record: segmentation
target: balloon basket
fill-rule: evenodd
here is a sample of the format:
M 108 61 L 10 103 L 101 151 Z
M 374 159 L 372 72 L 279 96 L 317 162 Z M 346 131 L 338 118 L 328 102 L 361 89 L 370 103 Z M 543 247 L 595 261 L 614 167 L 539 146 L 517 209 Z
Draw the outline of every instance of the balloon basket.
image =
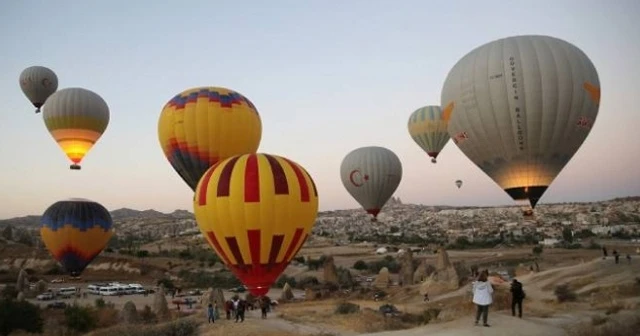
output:
M 73 170 L 81 170 L 81 166 L 77 164 L 72 164 L 71 166 L 70 164 L 70 169 Z
M 431 162 L 435 164 L 436 162 L 437 164 L 437 161 L 434 157 L 433 159 L 432 157 Z

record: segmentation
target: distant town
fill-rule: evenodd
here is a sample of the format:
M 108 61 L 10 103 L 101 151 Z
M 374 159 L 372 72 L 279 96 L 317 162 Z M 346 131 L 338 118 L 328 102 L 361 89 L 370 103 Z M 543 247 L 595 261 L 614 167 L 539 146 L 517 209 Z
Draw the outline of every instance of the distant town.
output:
M 590 203 L 539 204 L 533 217 L 524 217 L 520 208 L 515 206 L 489 207 L 458 207 L 403 204 L 400 198 L 393 197 L 385 206 L 374 223 L 362 209 L 339 210 L 320 212 L 313 230 L 314 237 L 325 237 L 339 244 L 366 242 L 386 244 L 411 244 L 420 246 L 439 245 L 454 249 L 487 248 L 523 244 L 539 244 L 550 246 L 562 244 L 566 247 L 588 245 L 591 238 L 621 239 L 636 242 L 640 241 L 640 197 L 630 197 Z M 184 236 L 201 237 L 192 212 L 179 210 L 166 214 L 153 210 L 140 211 L 129 209 L 120 209 L 111 212 L 115 223 L 115 236 L 112 245 L 135 242 L 141 244 L 165 238 Z M 39 244 L 39 215 L 0 220 L 0 229 L 4 238 L 30 244 Z

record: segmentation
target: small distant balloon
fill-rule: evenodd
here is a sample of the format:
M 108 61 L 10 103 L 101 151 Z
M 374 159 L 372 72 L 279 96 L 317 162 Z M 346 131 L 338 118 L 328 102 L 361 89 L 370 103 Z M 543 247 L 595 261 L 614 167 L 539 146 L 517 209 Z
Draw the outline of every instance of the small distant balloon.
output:
M 461 187 L 463 183 L 461 180 L 457 180 L 456 179 L 455 184 L 458 188 L 462 188 Z
M 31 66 L 22 71 L 19 77 L 19 83 L 22 91 L 36 109 L 36 113 L 40 113 L 40 108 L 44 105 L 46 101 L 58 88 L 58 79 L 56 74 L 49 68 L 41 66 Z

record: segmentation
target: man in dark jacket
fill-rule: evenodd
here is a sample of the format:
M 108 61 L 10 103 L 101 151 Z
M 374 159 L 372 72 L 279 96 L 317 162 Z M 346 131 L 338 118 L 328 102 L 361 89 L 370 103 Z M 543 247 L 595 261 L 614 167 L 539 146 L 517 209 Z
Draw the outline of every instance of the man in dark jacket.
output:
M 526 296 L 521 283 L 516 279 L 513 279 L 510 290 L 512 294 L 512 316 L 515 316 L 516 312 L 516 304 L 518 307 L 518 316 L 522 319 L 522 302 L 525 297 Z

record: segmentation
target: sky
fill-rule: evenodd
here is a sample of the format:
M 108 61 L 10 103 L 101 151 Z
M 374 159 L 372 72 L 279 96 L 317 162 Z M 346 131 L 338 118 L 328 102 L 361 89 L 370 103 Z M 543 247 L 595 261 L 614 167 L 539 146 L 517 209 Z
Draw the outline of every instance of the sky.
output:
M 123 207 L 169 212 L 178 209 L 192 210 L 192 192 L 164 158 L 157 136 L 158 117 L 164 104 L 177 93 L 195 86 L 223 86 L 240 92 L 254 102 L 262 118 L 263 132 L 259 152 L 275 154 L 292 159 L 307 169 L 317 184 L 321 210 L 355 208 L 359 207 L 340 182 L 339 169 L 343 157 L 354 148 L 374 145 L 387 147 L 397 154 L 403 165 L 403 179 L 396 193 L 405 203 L 440 205 L 495 205 L 515 203 L 450 141 L 434 166 L 408 134 L 406 121 L 413 110 L 425 105 L 439 105 L 442 86 L 447 73 L 462 56 L 482 44 L 508 36 L 530 34 L 550 35 L 573 43 L 587 54 L 598 70 L 602 92 L 599 115 L 588 138 L 548 190 L 540 203 L 602 200 L 622 196 L 640 195 L 640 131 L 639 95 L 640 56 L 640 1 L 630 0 L 501 1 L 350 0 L 198 1 L 108 1 L 98 2 L 27 0 L 0 2 L 0 219 L 41 213 L 54 202 L 71 197 L 91 198 L 111 210 Z M 106 132 L 83 161 L 81 171 L 69 171 L 69 161 L 47 131 L 43 121 L 20 90 L 18 78 L 23 68 L 40 64 L 56 71 L 60 88 L 82 87 L 100 94 L 110 106 L 111 120 Z M 465 181 L 461 190 L 454 186 L 457 179 Z

